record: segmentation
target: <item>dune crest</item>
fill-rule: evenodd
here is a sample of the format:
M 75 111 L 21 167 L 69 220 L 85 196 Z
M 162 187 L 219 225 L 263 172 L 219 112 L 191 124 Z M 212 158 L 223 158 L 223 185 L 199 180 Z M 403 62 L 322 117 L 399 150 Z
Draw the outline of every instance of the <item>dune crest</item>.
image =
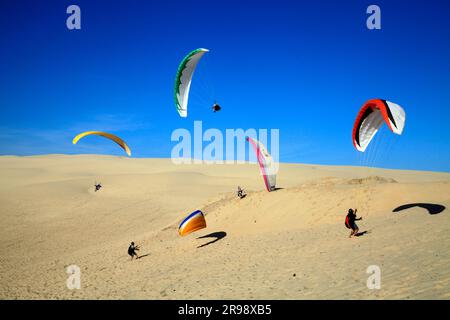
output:
M 354 179 L 349 180 L 348 183 L 351 184 L 368 184 L 387 183 L 397 183 L 397 181 L 395 179 L 391 178 L 387 178 L 379 176 L 369 176 L 369 177 Z

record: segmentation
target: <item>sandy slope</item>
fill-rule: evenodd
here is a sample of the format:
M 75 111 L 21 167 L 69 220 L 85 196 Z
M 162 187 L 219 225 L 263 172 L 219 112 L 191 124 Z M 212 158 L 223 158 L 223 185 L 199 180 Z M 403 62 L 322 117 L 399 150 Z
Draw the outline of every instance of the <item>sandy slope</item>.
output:
M 175 165 L 165 159 L 136 159 L 102 156 L 74 156 L 51 155 L 30 157 L 0 157 L 0 298 L 64 299 L 68 298 L 133 299 L 328 299 L 429 298 L 450 299 L 450 173 L 379 170 L 360 168 L 283 164 L 278 175 L 280 190 L 270 193 L 265 192 L 256 165 Z M 181 239 L 177 233 L 177 224 L 184 215 L 201 208 L 207 215 L 208 228 Z M 348 207 L 357 207 L 364 218 L 358 225 L 369 232 L 362 237 L 350 239 L 343 222 Z M 82 289 L 67 290 L 65 268 L 73 263 L 82 269 Z M 393 214 L 393 208 L 409 203 L 430 203 L 443 205 L 447 208 L 439 214 L 430 215 L 426 209 L 415 207 Z M 378 265 L 382 271 L 381 290 L 369 290 L 366 285 L 368 265 Z M 131 240 L 141 244 L 144 257 L 131 262 L 125 251 Z M 244 186 L 249 193 L 245 199 L 237 200 L 233 193 L 237 185 Z M 95 194 L 92 186 L 96 179 L 105 187 Z

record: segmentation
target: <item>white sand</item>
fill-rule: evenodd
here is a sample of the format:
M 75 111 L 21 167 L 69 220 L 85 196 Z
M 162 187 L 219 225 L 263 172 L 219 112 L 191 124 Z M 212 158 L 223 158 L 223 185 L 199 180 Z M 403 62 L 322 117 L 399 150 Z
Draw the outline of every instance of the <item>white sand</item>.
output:
M 450 174 L 412 171 L 377 170 L 364 168 L 282 164 L 277 178 L 280 191 L 266 193 L 257 165 L 175 165 L 165 159 L 133 159 L 121 157 L 48 155 L 28 157 L 0 157 L 0 299 L 332 299 L 450 299 Z M 182 217 L 199 208 L 207 214 L 207 228 L 182 238 L 178 236 L 177 227 Z M 365 236 L 349 239 L 344 223 L 345 212 L 351 207 L 357 207 L 364 220 L 358 222 L 361 231 L 370 230 Z M 81 290 L 67 290 L 65 267 L 77 264 L 82 270 Z M 411 203 L 431 203 L 447 207 L 440 214 L 430 215 L 426 209 L 416 207 L 396 213 L 391 212 L 395 207 Z M 367 277 L 366 270 L 369 265 L 378 265 L 381 269 L 381 290 L 369 290 L 366 285 Z M 130 261 L 126 251 L 131 240 L 141 244 L 141 254 L 149 254 L 138 260 Z M 248 190 L 248 196 L 240 201 L 233 194 L 238 184 Z M 223 238 L 198 249 L 215 238 L 196 239 L 212 233 L 227 234 Z M 96 194 L 93 189 L 94 181 L 102 182 L 103 188 Z

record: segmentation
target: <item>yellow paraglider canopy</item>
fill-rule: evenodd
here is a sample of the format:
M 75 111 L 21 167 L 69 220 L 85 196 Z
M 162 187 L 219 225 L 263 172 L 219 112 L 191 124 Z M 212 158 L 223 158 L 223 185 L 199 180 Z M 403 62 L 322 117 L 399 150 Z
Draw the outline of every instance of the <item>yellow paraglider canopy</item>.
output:
M 131 151 L 127 144 L 126 145 L 125 141 L 118 137 L 112 134 L 104 132 L 98 131 L 88 131 L 80 134 L 79 134 L 73 138 L 73 144 L 75 144 L 82 138 L 89 135 L 97 135 L 105 137 L 117 143 L 128 155 L 129 156 L 131 156 Z

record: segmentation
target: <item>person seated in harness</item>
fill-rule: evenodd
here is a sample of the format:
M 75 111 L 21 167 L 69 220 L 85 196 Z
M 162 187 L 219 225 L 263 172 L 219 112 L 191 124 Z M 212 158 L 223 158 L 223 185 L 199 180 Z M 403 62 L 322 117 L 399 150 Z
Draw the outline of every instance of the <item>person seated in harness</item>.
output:
M 246 194 L 244 190 L 239 186 L 238 185 L 237 195 L 238 197 L 242 199 L 242 198 L 246 196 Z
M 221 110 L 221 108 L 219 104 L 215 103 L 214 104 L 212 107 L 213 112 L 217 112 Z

